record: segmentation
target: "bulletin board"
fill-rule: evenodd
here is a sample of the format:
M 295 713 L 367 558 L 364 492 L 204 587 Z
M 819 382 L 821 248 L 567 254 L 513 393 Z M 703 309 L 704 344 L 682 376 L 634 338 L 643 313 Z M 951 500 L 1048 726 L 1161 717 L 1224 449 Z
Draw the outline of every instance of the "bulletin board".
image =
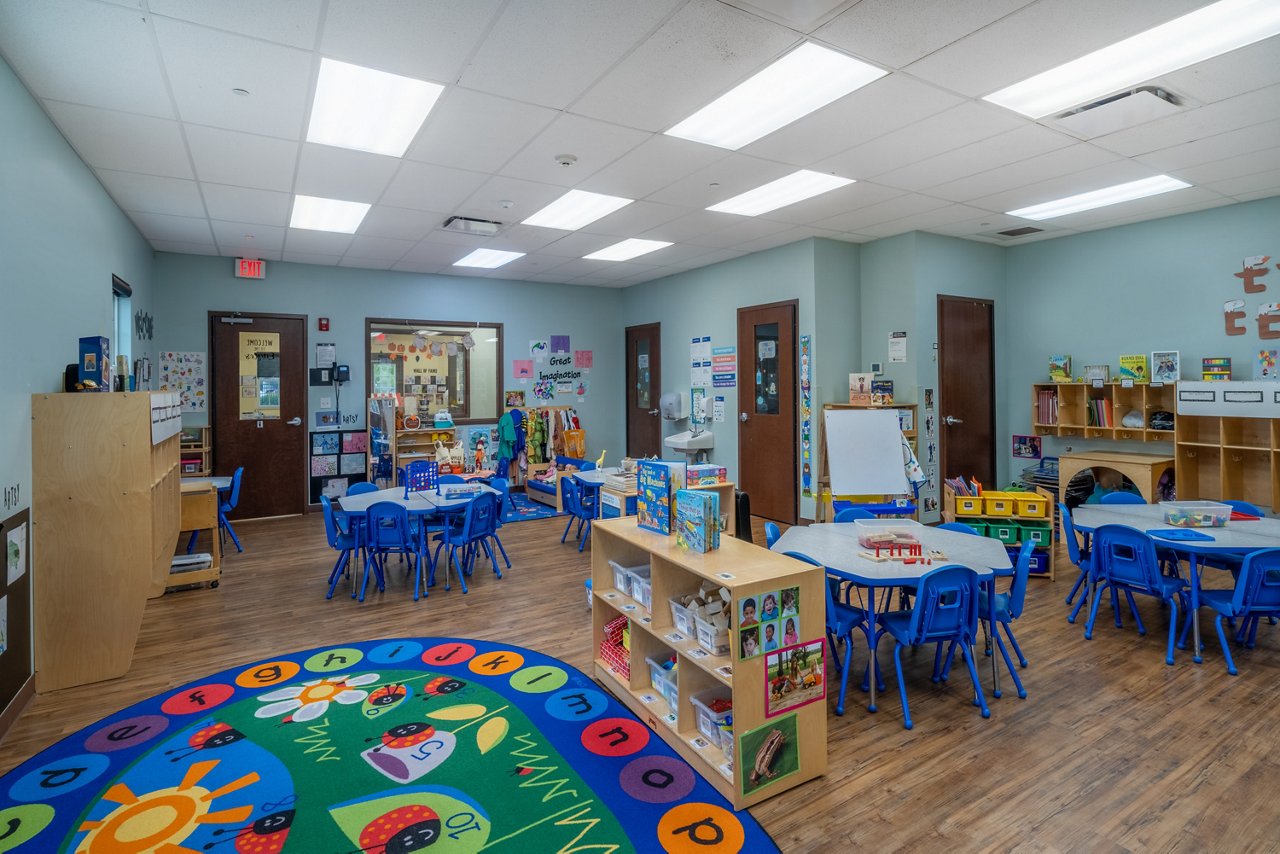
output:
M 896 410 L 824 409 L 824 428 L 831 494 L 836 495 L 862 495 L 869 494 L 902 495 L 912 491 L 905 474 L 902 447 L 903 439 Z
M 0 574 L 0 709 L 6 707 L 19 693 L 32 676 L 31 576 L 31 543 L 32 535 L 28 510 L 24 509 L 0 523 L 0 540 L 5 544 L 5 571 Z
M 310 484 L 310 504 L 318 504 L 322 495 L 326 495 L 335 500 L 343 495 L 352 484 L 368 481 L 368 433 L 364 430 L 345 430 L 341 431 L 318 431 L 310 433 L 309 462 Z

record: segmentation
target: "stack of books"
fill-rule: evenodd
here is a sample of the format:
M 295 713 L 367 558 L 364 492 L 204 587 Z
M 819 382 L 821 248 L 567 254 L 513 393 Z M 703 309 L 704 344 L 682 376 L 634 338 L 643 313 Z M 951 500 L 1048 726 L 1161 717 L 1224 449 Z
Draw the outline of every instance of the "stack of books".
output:
M 637 482 L 635 473 L 634 472 L 626 472 L 606 473 L 604 480 L 604 487 L 617 492 L 630 493 L 636 492 L 636 486 Z
M 1036 424 L 1055 425 L 1058 421 L 1058 397 L 1054 391 L 1045 389 L 1037 392 Z
M 1104 427 L 1115 427 L 1111 401 L 1104 399 L 1089 400 L 1089 426 Z
M 1209 357 L 1202 360 L 1202 379 L 1206 381 L 1227 381 L 1231 379 L 1231 357 Z

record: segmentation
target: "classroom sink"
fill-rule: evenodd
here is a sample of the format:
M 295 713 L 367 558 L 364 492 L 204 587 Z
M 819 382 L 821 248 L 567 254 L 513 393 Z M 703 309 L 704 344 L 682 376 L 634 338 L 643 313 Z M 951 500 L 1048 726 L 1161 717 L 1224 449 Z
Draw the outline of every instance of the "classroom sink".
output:
M 694 453 L 705 450 L 710 450 L 714 444 L 714 433 L 705 430 L 695 434 L 690 430 L 667 437 L 664 441 L 665 447 L 688 453 Z

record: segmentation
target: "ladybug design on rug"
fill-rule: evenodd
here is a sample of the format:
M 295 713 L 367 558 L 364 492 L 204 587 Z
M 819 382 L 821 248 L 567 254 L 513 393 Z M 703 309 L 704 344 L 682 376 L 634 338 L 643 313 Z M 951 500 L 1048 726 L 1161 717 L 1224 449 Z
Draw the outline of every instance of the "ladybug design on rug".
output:
M 166 755 L 179 754 L 172 756 L 170 761 L 177 762 L 200 751 L 220 748 L 240 741 L 246 738 L 245 734 L 225 723 L 214 723 L 196 731 L 188 740 L 188 747 L 165 751 Z
M 365 751 L 361 755 L 371 766 L 387 777 L 399 783 L 414 781 L 440 765 L 453 753 L 456 743 L 453 733 L 438 730 L 427 722 L 410 722 L 390 728 L 377 738 L 365 741 L 380 741 L 378 745 Z
M 220 829 L 212 831 L 214 836 L 230 835 L 230 839 L 225 839 L 205 844 L 203 848 L 208 851 L 227 841 L 233 841 L 235 850 L 244 854 L 279 854 L 283 849 L 295 817 L 295 809 L 286 809 L 264 816 L 241 828 L 235 829 Z

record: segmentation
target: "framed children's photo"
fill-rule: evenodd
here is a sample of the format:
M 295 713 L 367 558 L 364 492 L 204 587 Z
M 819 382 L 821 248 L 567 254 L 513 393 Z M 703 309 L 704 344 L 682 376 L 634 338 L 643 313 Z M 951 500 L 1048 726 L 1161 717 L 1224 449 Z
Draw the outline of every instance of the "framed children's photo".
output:
M 1175 383 L 1179 381 L 1180 375 L 1180 362 L 1179 351 L 1153 351 L 1151 355 L 1151 373 L 1150 378 L 1152 382 L 1167 383 Z
M 1040 436 L 1022 435 L 1012 435 L 1012 455 L 1017 458 L 1026 459 L 1042 459 L 1042 440 Z

